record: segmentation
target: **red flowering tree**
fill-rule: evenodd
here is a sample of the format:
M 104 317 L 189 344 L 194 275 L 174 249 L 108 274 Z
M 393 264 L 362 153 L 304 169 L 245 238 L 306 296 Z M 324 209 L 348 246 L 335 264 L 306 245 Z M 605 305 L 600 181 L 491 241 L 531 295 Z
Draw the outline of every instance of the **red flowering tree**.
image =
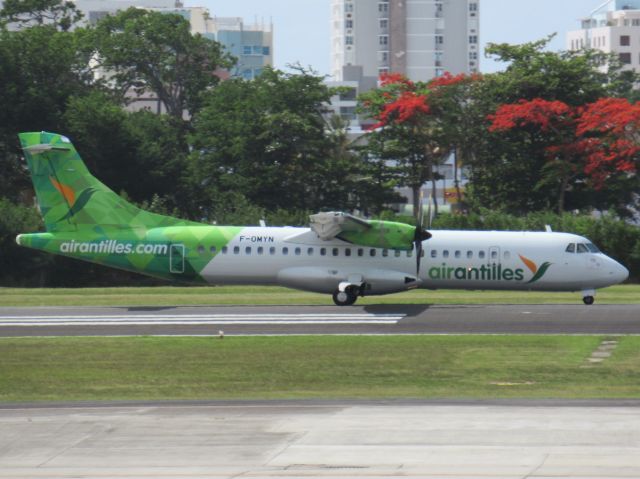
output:
M 630 174 L 635 173 L 640 155 L 640 103 L 631 104 L 628 100 L 621 98 L 603 98 L 594 103 L 588 105 L 581 110 L 577 126 L 577 134 L 581 137 L 587 153 L 585 171 L 592 179 L 597 189 L 603 187 L 607 179 L 617 174 Z
M 564 210 L 566 193 L 572 186 L 572 180 L 585 175 L 597 191 L 603 187 L 606 179 L 618 174 L 634 173 L 640 150 L 640 106 L 629 103 L 626 99 L 605 98 L 581 107 L 571 107 L 562 101 L 549 101 L 540 98 L 528 101 L 522 100 L 515 104 L 501 105 L 494 114 L 489 116 L 491 132 L 506 132 L 516 130 L 529 135 L 530 142 L 537 142 L 542 146 L 546 162 L 543 167 L 537 187 L 555 183 L 557 191 L 557 208 L 560 213 Z
M 425 182 L 431 182 L 434 191 L 438 177 L 434 168 L 447 159 L 452 149 L 452 140 L 446 135 L 451 129 L 447 128 L 446 119 L 447 104 L 445 92 L 456 85 L 468 82 L 473 78 L 465 75 L 454 76 L 447 74 L 430 82 L 413 82 L 402 75 L 393 73 L 381 75 L 379 88 L 362 95 L 360 99 L 362 111 L 375 120 L 369 140 L 371 153 L 383 159 L 395 160 L 400 184 L 408 186 L 412 189 L 414 210 L 417 215 L 421 188 Z M 437 200 L 433 199 L 437 212 Z
M 576 137 L 576 110 L 565 103 L 560 101 L 549 101 L 541 99 L 536 99 L 529 101 L 522 100 L 515 104 L 507 104 L 500 106 L 494 114 L 489 116 L 490 123 L 489 132 L 504 132 L 517 129 L 529 137 L 528 142 L 533 143 L 538 143 L 543 150 L 547 162 L 540 173 L 540 179 L 535 187 L 540 188 L 547 184 L 556 184 L 555 188 L 557 192 L 556 203 L 558 212 L 564 211 L 565 203 L 565 196 L 571 180 L 577 172 L 582 170 L 582 149 Z

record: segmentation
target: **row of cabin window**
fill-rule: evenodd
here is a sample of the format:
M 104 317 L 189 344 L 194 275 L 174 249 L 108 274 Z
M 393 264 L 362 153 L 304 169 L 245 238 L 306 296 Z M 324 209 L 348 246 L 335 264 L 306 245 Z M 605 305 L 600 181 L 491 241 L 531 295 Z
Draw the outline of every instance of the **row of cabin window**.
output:
M 459 250 L 450 253 L 449 249 L 441 252 L 442 258 L 463 258 L 463 252 Z M 365 249 L 359 248 L 355 250 L 355 255 L 362 257 L 366 255 Z M 262 255 L 266 254 L 265 247 L 261 246 L 256 248 L 256 255 Z M 301 256 L 304 250 L 300 247 L 293 248 L 294 256 Z M 339 256 L 341 248 L 331 248 L 330 252 L 331 256 Z M 322 247 L 319 251 L 320 256 L 327 256 L 330 249 Z M 352 256 L 352 248 L 343 248 L 344 256 L 348 257 Z M 477 252 L 478 259 L 486 259 L 486 251 L 481 250 Z M 306 249 L 306 255 L 311 256 L 315 254 L 315 248 L 310 247 Z M 273 255 L 277 254 L 277 248 L 272 246 L 268 248 L 268 254 Z M 367 254 L 371 257 L 376 257 L 378 250 L 371 248 Z M 391 250 L 394 257 L 399 258 L 402 254 L 402 250 Z M 498 259 L 498 251 L 493 249 L 490 253 L 491 259 Z M 429 255 L 433 258 L 438 258 L 439 254 L 438 250 L 431 250 Z M 247 255 L 251 255 L 253 251 L 252 246 L 246 246 L 244 252 Z M 380 254 L 384 257 L 390 256 L 390 250 L 386 249 L 382 249 Z M 282 247 L 281 254 L 287 256 L 290 251 L 289 247 Z M 241 250 L 240 246 L 235 246 L 232 251 L 235 255 L 240 254 Z M 470 259 L 474 257 L 474 251 L 468 250 L 466 253 L 466 258 Z M 223 254 L 228 254 L 229 250 L 227 246 L 223 246 L 220 251 Z M 211 254 L 216 254 L 217 250 L 216 246 L 211 246 L 209 250 Z M 413 250 L 405 251 L 405 256 L 409 258 L 413 256 Z M 198 248 L 198 253 L 205 254 L 205 247 L 201 245 Z M 504 251 L 504 259 L 510 259 L 510 252 Z M 426 256 L 423 249 L 422 257 Z
M 322 247 L 319 251 L 320 256 L 327 256 L 329 253 L 333 256 L 340 256 L 340 248 L 332 248 L 330 249 Z M 262 255 L 267 254 L 267 249 L 261 246 L 256 248 L 256 255 Z M 300 256 L 303 254 L 303 248 L 297 247 L 293 249 L 293 255 Z M 354 252 L 357 256 L 362 257 L 366 254 L 364 248 L 359 248 Z M 244 248 L 244 254 L 249 255 L 253 254 L 253 249 L 250 245 Z M 290 247 L 281 247 L 281 255 L 289 255 L 290 251 Z M 306 249 L 306 255 L 311 256 L 315 254 L 315 248 L 310 247 Z M 343 248 L 344 256 L 352 256 L 352 248 Z M 268 254 L 273 255 L 277 254 L 277 248 L 272 246 L 268 248 Z M 236 255 L 241 253 L 241 249 L 239 246 L 234 246 L 231 252 Z M 369 257 L 376 257 L 378 250 L 374 249 L 369 249 Z M 380 251 L 383 257 L 388 257 L 390 252 L 388 249 L 384 249 Z M 223 254 L 230 254 L 229 248 L 225 246 L 219 251 Z M 392 250 L 395 257 L 401 257 L 403 251 L 397 250 Z M 217 250 L 216 246 L 211 246 L 209 250 L 211 254 L 216 254 Z M 201 245 L 198 248 L 198 253 L 205 254 L 205 247 Z M 413 257 L 413 251 L 406 251 L 406 257 Z M 424 256 L 424 250 L 421 255 Z

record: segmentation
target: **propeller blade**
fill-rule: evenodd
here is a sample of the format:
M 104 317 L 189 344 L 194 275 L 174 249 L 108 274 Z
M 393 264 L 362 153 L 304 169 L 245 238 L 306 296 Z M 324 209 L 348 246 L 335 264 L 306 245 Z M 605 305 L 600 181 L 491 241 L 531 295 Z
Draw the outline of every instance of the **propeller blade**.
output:
M 429 239 L 432 235 L 423 227 L 424 221 L 423 202 L 423 193 L 421 189 L 420 195 L 419 208 L 419 212 L 416 223 L 416 227 L 413 240 L 416 257 L 416 273 L 419 278 L 420 273 L 421 261 L 423 249 L 422 241 Z M 430 213 L 430 203 L 429 204 L 429 215 Z

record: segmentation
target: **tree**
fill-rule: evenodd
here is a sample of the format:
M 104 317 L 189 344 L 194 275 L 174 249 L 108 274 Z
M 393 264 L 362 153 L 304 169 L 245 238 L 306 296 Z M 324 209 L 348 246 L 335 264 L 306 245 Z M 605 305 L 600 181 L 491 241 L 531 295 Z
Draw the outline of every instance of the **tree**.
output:
M 40 130 L 63 131 L 63 116 L 68 99 L 73 95 L 84 95 L 91 87 L 91 78 L 86 67 L 88 59 L 80 54 L 77 47 L 77 38 L 74 33 L 57 31 L 53 25 L 44 25 L 13 31 L 0 30 L 0 124 L 0 191 L 0 195 L 16 200 L 22 191 L 30 186 L 30 182 L 19 161 L 21 154 L 17 136 L 19 131 L 36 131 Z
M 174 118 L 164 115 L 158 115 L 148 111 L 130 112 L 123 110 L 119 104 L 105 92 L 93 91 L 89 95 L 70 98 L 64 117 L 66 134 L 71 138 L 91 172 L 115 191 L 125 193 L 127 197 L 136 202 L 152 202 L 154 197 L 172 211 L 177 208 L 181 213 L 187 209 L 180 199 L 182 179 L 187 153 L 180 127 L 176 127 Z
M 431 182 L 433 192 L 436 188 L 436 181 L 439 177 L 435 170 L 436 166 L 444 162 L 455 147 L 459 146 L 461 151 L 469 151 L 466 143 L 462 136 L 460 126 L 453 126 L 459 117 L 453 118 L 449 108 L 459 113 L 466 110 L 464 99 L 448 91 L 456 86 L 472 84 L 477 78 L 464 75 L 454 76 L 447 74 L 430 82 L 414 82 L 399 74 L 389 74 L 381 76 L 380 87 L 360 96 L 361 111 L 378 121 L 369 135 L 370 152 L 394 164 L 399 184 L 410 187 L 412 191 L 414 211 L 415 216 L 419 211 L 420 191 L 425 182 Z M 437 213 L 437 201 L 434 197 L 435 208 Z
M 572 110 L 595 102 L 612 94 L 634 96 L 630 88 L 636 75 L 623 72 L 613 63 L 607 72 L 601 69 L 602 65 L 611 60 L 607 55 L 592 51 L 574 52 L 549 52 L 543 50 L 549 39 L 522 45 L 491 45 L 487 52 L 508 63 L 506 71 L 485 76 L 472 92 L 471 102 L 477 112 L 477 125 L 486 132 L 475 137 L 474 153 L 469 161 L 470 183 L 467 189 L 468 197 L 473 204 L 491 208 L 501 208 L 520 213 L 558 207 L 560 191 L 564 190 L 564 209 L 609 208 L 626 200 L 632 201 L 635 179 L 619 175 L 612 179 L 607 190 L 596 190 L 594 181 L 587 181 L 585 170 L 577 165 L 569 167 L 572 162 L 582 163 L 578 151 L 556 150 L 554 156 L 549 148 L 553 144 L 570 146 L 573 142 L 550 131 L 543 132 L 533 122 L 524 128 L 513 128 L 498 135 L 487 134 L 492 118 L 501 105 L 538 100 L 564 103 Z M 570 175 L 569 183 L 564 189 L 560 180 Z M 577 166 L 572 177 L 570 170 Z
M 99 22 L 95 29 L 85 30 L 87 46 L 95 52 L 94 61 L 95 67 L 103 70 L 108 76 L 107 84 L 115 87 L 123 99 L 130 90 L 140 93 L 151 91 L 156 94 L 170 116 L 181 119 L 186 110 L 191 116 L 200 108 L 202 92 L 220 83 L 215 71 L 220 68 L 229 68 L 232 64 L 231 58 L 223 52 L 220 44 L 201 35 L 190 33 L 190 23 L 179 15 L 132 8 L 112 16 L 107 16 Z
M 585 171 L 593 180 L 597 188 L 603 187 L 606 181 L 616 174 L 632 174 L 637 171 L 640 158 L 640 102 L 632 103 L 622 98 L 603 98 L 581 109 L 577 127 L 577 134 L 584 137 L 583 143 L 587 154 Z
M 533 188 L 538 189 L 550 185 L 557 187 L 557 211 L 564 212 L 566 194 L 577 178 L 588 180 L 596 190 L 602 190 L 606 180 L 612 181 L 616 175 L 626 177 L 635 172 L 640 150 L 638 131 L 640 124 L 640 105 L 630 103 L 627 99 L 603 98 L 595 102 L 573 108 L 563 102 L 537 99 L 499 106 L 495 114 L 488 116 L 492 123 L 488 130 L 495 132 L 507 132 L 516 129 L 529 135 L 529 143 L 538 142 L 544 149 L 547 161 L 540 172 L 540 178 Z
M 50 24 L 63 31 L 68 31 L 71 27 L 82 19 L 83 15 L 81 11 L 77 8 L 74 2 L 65 0 L 4 0 L 0 14 L 0 23 L 13 23 L 23 26 L 41 25 Z
M 325 120 L 325 106 L 333 93 L 323 82 L 323 78 L 304 70 L 288 74 L 268 67 L 259 77 L 251 81 L 236 79 L 228 80 L 206 93 L 204 107 L 194 118 L 194 133 L 190 139 L 195 152 L 191 155 L 193 192 L 197 192 L 197 198 L 205 218 L 216 219 L 224 214 L 222 210 L 230 206 L 225 200 L 230 192 L 240 192 L 249 203 L 271 212 L 279 209 L 316 211 L 325 208 L 351 209 L 363 201 L 352 194 L 364 191 L 358 189 L 358 184 L 367 174 L 360 163 L 349 150 L 345 134 L 345 124 Z
M 544 150 L 547 162 L 541 169 L 538 181 L 533 185 L 534 189 L 541 189 L 548 185 L 555 185 L 556 192 L 556 209 L 561 214 L 565 208 L 565 195 L 572 179 L 585 168 L 582 166 L 583 148 L 576 135 L 576 112 L 564 102 L 539 99 L 528 101 L 523 100 L 515 104 L 506 104 L 499 107 L 495 114 L 489 116 L 491 123 L 488 131 L 495 132 L 506 132 L 518 128 L 520 134 L 528 135 L 527 142 L 530 144 L 539 143 Z

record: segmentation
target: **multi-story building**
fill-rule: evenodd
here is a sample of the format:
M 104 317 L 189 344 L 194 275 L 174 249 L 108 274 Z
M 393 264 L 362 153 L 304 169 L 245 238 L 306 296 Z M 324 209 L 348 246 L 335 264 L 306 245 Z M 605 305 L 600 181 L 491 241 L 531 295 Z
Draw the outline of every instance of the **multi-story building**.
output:
M 245 24 L 242 18 L 234 17 L 230 18 L 211 16 L 207 8 L 199 7 L 184 7 L 181 0 L 74 0 L 74 4 L 83 14 L 83 21 L 95 25 L 101 18 L 132 7 L 169 13 L 175 13 L 182 16 L 190 22 L 192 33 L 199 33 L 206 37 L 217 41 L 223 45 L 227 51 L 237 59 L 235 67 L 225 76 L 238 76 L 247 79 L 255 78 L 265 67 L 273 64 L 273 26 L 269 24 Z M 0 9 L 3 2 L 0 0 Z
M 230 72 L 231 76 L 252 79 L 259 75 L 265 67 L 273 65 L 273 24 L 245 24 L 242 18 L 236 17 L 221 17 L 211 16 L 207 8 L 199 7 L 178 7 L 172 8 L 159 8 L 153 9 L 164 12 L 180 14 L 190 22 L 192 33 L 198 33 L 223 45 L 226 50 L 238 61 Z
M 402 73 L 411 79 L 425 81 L 441 75 L 446 71 L 456 74 L 477 72 L 479 65 L 479 19 L 480 9 L 479 0 L 332 0 L 332 76 L 340 82 L 343 78 L 343 66 L 362 66 L 364 77 L 377 77 L 382 73 L 389 72 Z
M 585 48 L 590 48 L 600 50 L 606 53 L 617 53 L 625 69 L 640 70 L 640 0 L 608 0 L 594 10 L 586 17 L 581 20 L 581 29 L 567 32 L 566 39 L 566 48 L 571 51 L 576 51 Z
M 427 81 L 448 72 L 454 74 L 478 72 L 479 66 L 479 28 L 480 0 L 332 0 L 331 72 L 334 80 L 328 85 L 346 87 L 341 94 L 332 98 L 331 111 L 350 122 L 350 137 L 352 141 L 366 142 L 366 125 L 372 123 L 370 119 L 360 118 L 356 115 L 357 96 L 376 86 L 380 73 L 401 73 L 415 81 Z M 432 192 L 428 184 L 423 188 L 426 199 L 431 194 L 448 202 L 452 201 L 450 193 L 454 184 L 453 174 L 455 157 L 451 155 L 446 164 L 439 168 L 439 173 L 445 177 L 445 181 L 439 183 L 437 191 Z M 411 199 L 411 189 L 400 187 L 399 193 Z M 466 178 L 458 176 L 462 184 L 466 183 Z

